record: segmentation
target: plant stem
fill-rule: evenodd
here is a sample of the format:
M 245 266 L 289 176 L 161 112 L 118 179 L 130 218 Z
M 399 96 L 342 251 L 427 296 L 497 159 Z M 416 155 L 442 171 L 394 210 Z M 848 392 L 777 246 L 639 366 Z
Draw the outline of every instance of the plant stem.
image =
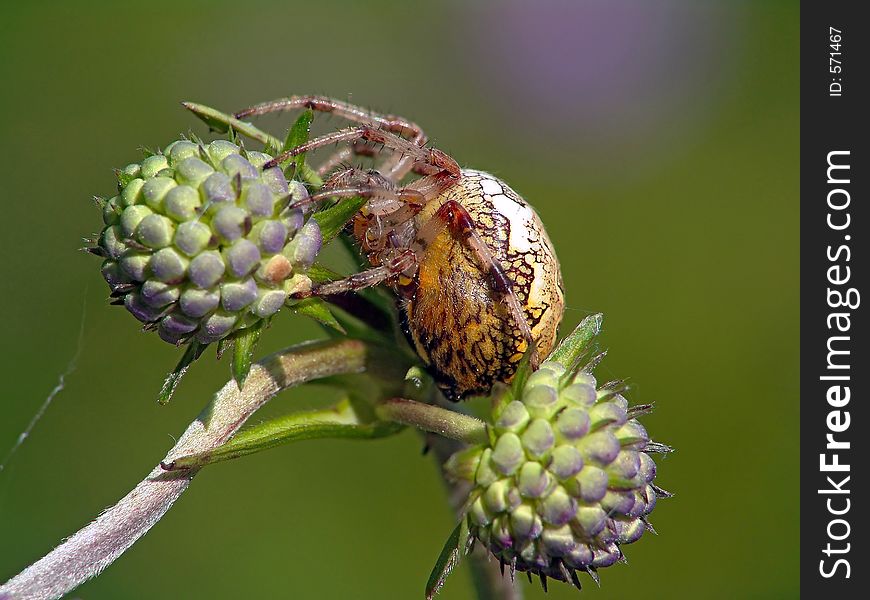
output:
M 376 410 L 380 418 L 415 427 L 424 431 L 432 432 L 451 439 L 473 444 L 485 443 L 488 439 L 487 429 L 485 423 L 471 416 L 436 406 L 402 398 L 391 398 L 379 404 Z
M 158 521 L 187 487 L 198 471 L 194 468 L 168 472 L 159 465 L 118 503 L 46 555 L 0 587 L 0 600 L 39 600 L 59 598 L 106 568 Z M 370 347 L 358 340 L 343 339 L 295 346 L 268 357 L 253 366 L 241 391 L 233 379 L 220 390 L 169 452 L 162 462 L 170 462 L 180 456 L 211 450 L 225 443 L 252 414 L 281 390 L 309 381 L 339 374 L 362 372 L 366 370 L 370 355 Z
M 478 543 L 469 556 L 472 577 L 478 600 L 522 600 L 523 596 L 521 587 L 507 577 L 501 574 L 498 561 L 493 560 L 490 554 Z M 448 492 L 448 499 L 457 518 L 464 518 L 463 510 L 465 501 L 468 496 L 470 485 L 466 482 L 453 482 L 448 479 L 442 466 L 454 453 L 462 448 L 462 444 L 454 440 L 438 437 L 431 440 L 430 448 L 438 463 L 440 472 Z

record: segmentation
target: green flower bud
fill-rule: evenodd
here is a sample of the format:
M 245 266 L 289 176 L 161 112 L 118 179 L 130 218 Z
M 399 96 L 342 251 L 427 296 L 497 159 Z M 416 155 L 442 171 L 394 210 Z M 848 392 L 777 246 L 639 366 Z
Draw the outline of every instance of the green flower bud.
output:
M 490 429 L 492 443 L 463 450 L 450 458 L 445 466 L 450 476 L 473 483 L 466 509 L 469 532 L 503 563 L 517 570 L 579 584 L 576 571 L 585 571 L 597 578 L 596 569 L 606 567 L 624 558 L 620 546 L 636 542 L 649 527 L 645 518 L 654 508 L 657 496 L 668 494 L 652 484 L 657 472 L 649 452 L 667 450 L 666 446 L 651 444 L 646 430 L 633 418 L 624 397 L 612 389 L 597 390 L 594 376 L 583 371 L 571 375 L 563 365 L 545 361 L 512 400 L 506 399 Z
M 312 283 L 305 273 L 321 249 L 320 227 L 297 210 L 287 209 L 288 201 L 307 197 L 306 188 L 297 182 L 287 182 L 279 168 L 262 169 L 272 157 L 260 152 L 245 152 L 233 143 L 222 139 L 203 146 L 188 140 L 178 140 L 166 146 L 163 152 L 118 170 L 119 194 L 102 203 L 104 228 L 99 237 L 100 252 L 106 259 L 100 269 L 113 292 L 134 316 L 170 343 L 180 344 L 194 339 L 204 343 L 217 341 L 278 312 L 292 292 L 308 290 Z

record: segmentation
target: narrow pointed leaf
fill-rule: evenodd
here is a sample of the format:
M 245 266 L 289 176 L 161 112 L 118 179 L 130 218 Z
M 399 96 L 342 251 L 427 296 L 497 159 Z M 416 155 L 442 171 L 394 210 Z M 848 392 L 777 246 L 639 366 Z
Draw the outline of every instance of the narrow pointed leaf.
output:
M 286 151 L 306 143 L 309 138 L 311 123 L 314 117 L 314 112 L 310 108 L 302 113 L 294 124 L 289 130 L 281 151 Z M 323 185 L 322 178 L 305 162 L 305 154 L 303 153 L 287 160 L 282 166 L 285 170 L 290 169 L 290 173 L 317 189 Z
M 531 366 L 531 359 L 534 352 L 534 346 L 530 344 L 520 361 L 511 384 L 511 388 L 514 396 L 519 396 L 528 378 L 532 371 Z
M 314 263 L 307 271 L 306 273 L 313 283 L 322 283 L 339 279 L 343 277 L 341 274 L 328 268 L 320 263 Z
M 208 125 L 210 129 L 223 133 L 228 132 L 231 126 L 236 132 L 274 148 L 282 147 L 281 140 L 263 131 L 251 124 L 240 120 L 230 115 L 201 104 L 189 102 L 182 102 L 182 106 L 189 110 Z
M 235 380 L 240 389 L 242 389 L 251 367 L 254 352 L 266 321 L 260 321 L 255 325 L 243 330 L 235 337 L 233 350 L 232 371 Z
M 444 585 L 448 577 L 459 562 L 463 551 L 466 546 L 468 535 L 467 520 L 463 517 L 446 542 L 429 577 L 426 587 L 426 600 L 432 600 Z
M 240 432 L 235 438 L 214 450 L 183 456 L 163 466 L 168 470 L 195 468 L 252 454 L 284 444 L 296 441 L 327 438 L 338 439 L 373 439 L 392 435 L 404 428 L 396 423 L 377 421 L 361 424 L 349 401 L 344 400 L 330 409 L 301 412 L 279 417 Z
M 317 222 L 320 227 L 323 238 L 323 244 L 325 244 L 333 239 L 339 234 L 346 224 L 366 203 L 367 199 L 360 197 L 341 199 L 337 204 L 314 213 L 313 217 Z
M 316 297 L 311 297 L 299 301 L 290 307 L 295 313 L 307 316 L 315 320 L 325 326 L 343 334 L 347 332 L 330 310 L 328 304 L 320 298 Z
M 169 374 L 165 380 L 158 396 L 158 403 L 162 405 L 168 404 L 178 384 L 187 371 L 189 367 L 203 352 L 208 344 L 202 344 L 196 341 L 192 341 L 187 347 L 185 352 L 173 371 Z
M 571 368 L 578 359 L 587 348 L 592 339 L 600 333 L 603 320 L 603 315 L 599 313 L 587 317 L 576 327 L 572 333 L 567 336 L 551 354 L 547 359 L 561 364 L 566 367 Z

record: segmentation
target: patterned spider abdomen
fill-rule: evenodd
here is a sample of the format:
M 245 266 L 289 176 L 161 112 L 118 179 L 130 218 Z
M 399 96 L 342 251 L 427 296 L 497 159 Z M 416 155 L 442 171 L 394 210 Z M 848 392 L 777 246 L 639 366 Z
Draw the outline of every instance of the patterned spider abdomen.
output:
M 454 400 L 476 394 L 487 394 L 496 381 L 510 382 L 527 347 L 527 342 L 508 309 L 498 298 L 488 271 L 481 264 L 473 249 L 446 226 L 431 241 L 418 258 L 418 270 L 403 306 L 408 336 L 420 356 L 429 364 L 446 395 Z M 426 204 L 415 220 L 418 231 L 434 218 L 439 208 L 452 201 L 462 206 L 471 218 L 473 228 L 508 279 L 535 340 L 539 357 L 545 358 L 553 348 L 564 305 L 560 267 L 542 222 L 532 207 L 502 181 L 487 173 L 463 169 L 461 178 L 438 198 Z

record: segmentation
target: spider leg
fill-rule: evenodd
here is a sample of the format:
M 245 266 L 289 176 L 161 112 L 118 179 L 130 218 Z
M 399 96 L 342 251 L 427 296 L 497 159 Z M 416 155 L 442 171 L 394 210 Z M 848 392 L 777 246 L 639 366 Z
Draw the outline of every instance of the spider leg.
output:
M 411 249 L 401 249 L 396 252 L 393 257 L 385 261 L 380 265 L 349 276 L 345 278 L 325 283 L 315 286 L 309 291 L 296 294 L 294 298 L 340 294 L 374 286 L 400 274 L 412 272 L 417 266 L 416 256 Z
M 375 126 L 402 136 L 406 136 L 418 147 L 424 146 L 428 137 L 419 125 L 401 116 L 374 112 L 349 103 L 323 96 L 306 95 L 304 96 L 293 96 L 259 104 L 242 110 L 235 113 L 236 118 L 243 118 L 275 112 L 306 108 L 326 113 L 331 113 L 360 124 Z M 399 181 L 414 167 L 414 160 L 407 156 L 397 156 L 394 151 L 378 169 L 393 181 Z M 347 159 L 351 153 L 347 151 L 341 150 L 330 158 L 318 171 L 321 175 L 327 172 L 337 164 Z
M 425 175 L 443 174 L 457 180 L 461 173 L 461 169 L 454 159 L 445 153 L 434 148 L 423 148 L 408 140 L 388 131 L 368 125 L 343 129 L 323 135 L 282 153 L 267 163 L 265 168 L 273 167 L 294 156 L 320 148 L 325 146 L 347 142 L 367 141 L 382 145 L 403 155 L 402 160 L 406 158 L 412 160 L 412 167 L 415 171 Z
M 517 296 L 513 290 L 513 286 L 505 271 L 476 231 L 476 227 L 472 218 L 464 207 L 454 200 L 447 200 L 434 214 L 418 232 L 414 248 L 418 253 L 430 245 L 438 234 L 446 229 L 454 239 L 468 247 L 475 257 L 495 300 L 503 305 L 532 352 L 531 357 L 532 368 L 537 368 L 540 361 L 537 350 L 537 344 Z

